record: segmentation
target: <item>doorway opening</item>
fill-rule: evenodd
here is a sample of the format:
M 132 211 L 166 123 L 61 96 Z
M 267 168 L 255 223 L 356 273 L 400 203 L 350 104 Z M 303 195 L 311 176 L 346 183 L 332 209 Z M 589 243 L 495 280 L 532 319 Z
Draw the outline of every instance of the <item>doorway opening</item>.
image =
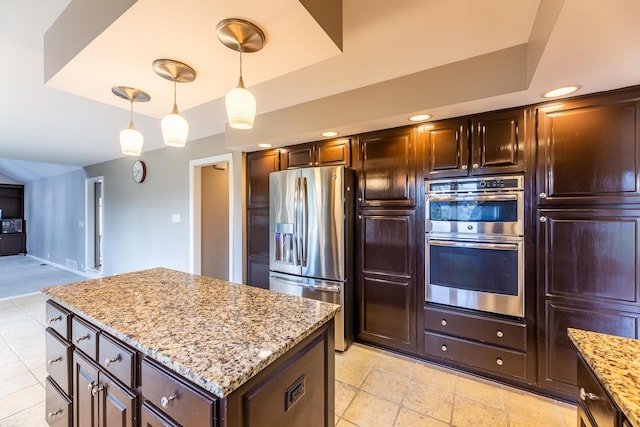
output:
M 103 268 L 103 212 L 104 206 L 103 187 L 104 177 L 94 177 L 85 180 L 86 205 L 85 212 L 85 265 L 87 270 L 101 273 Z
M 224 280 L 234 281 L 234 254 L 235 246 L 233 236 L 233 231 L 236 220 L 234 220 L 234 206 L 235 200 L 233 192 L 234 180 L 233 154 L 228 154 L 199 159 L 190 161 L 190 273 L 200 274 Z

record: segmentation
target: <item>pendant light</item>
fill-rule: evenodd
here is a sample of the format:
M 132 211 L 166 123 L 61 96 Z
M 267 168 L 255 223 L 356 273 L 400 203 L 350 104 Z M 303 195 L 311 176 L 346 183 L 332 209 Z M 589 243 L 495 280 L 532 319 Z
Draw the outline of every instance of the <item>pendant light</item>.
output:
M 184 147 L 187 140 L 189 129 L 189 125 L 187 121 L 178 111 L 176 100 L 176 86 L 177 82 L 183 83 L 192 82 L 196 76 L 195 70 L 186 64 L 179 61 L 168 59 L 158 59 L 153 62 L 153 70 L 160 76 L 173 82 L 174 103 L 172 112 L 163 118 L 161 122 L 161 127 L 164 143 L 169 146 L 178 147 Z
M 133 156 L 137 156 L 141 154 L 144 138 L 141 132 L 140 132 L 135 128 L 133 120 L 133 102 L 147 102 L 150 100 L 150 96 L 146 93 L 138 89 L 124 86 L 117 86 L 112 88 L 112 93 L 119 97 L 127 100 L 131 102 L 130 111 L 130 122 L 129 127 L 120 132 L 120 144 L 122 154 Z
M 265 43 L 265 36 L 262 30 L 254 24 L 248 21 L 236 18 L 229 18 L 221 21 L 218 25 L 216 30 L 219 40 L 227 47 L 240 53 L 240 73 L 237 87 L 230 90 L 225 97 L 225 104 L 229 124 L 232 128 L 239 129 L 250 129 L 253 127 L 256 110 L 256 102 L 255 98 L 251 92 L 245 88 L 242 75 L 242 54 L 254 52 L 261 50 Z

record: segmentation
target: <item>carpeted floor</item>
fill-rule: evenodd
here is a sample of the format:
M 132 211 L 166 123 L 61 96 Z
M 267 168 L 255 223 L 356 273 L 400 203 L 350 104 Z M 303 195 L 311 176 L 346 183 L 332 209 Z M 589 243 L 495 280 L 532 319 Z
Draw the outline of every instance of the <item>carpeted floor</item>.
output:
M 80 281 L 87 280 L 84 276 L 44 263 L 34 258 L 27 256 L 15 255 L 17 256 L 6 256 L 0 257 L 0 299 L 37 292 L 46 287 Z

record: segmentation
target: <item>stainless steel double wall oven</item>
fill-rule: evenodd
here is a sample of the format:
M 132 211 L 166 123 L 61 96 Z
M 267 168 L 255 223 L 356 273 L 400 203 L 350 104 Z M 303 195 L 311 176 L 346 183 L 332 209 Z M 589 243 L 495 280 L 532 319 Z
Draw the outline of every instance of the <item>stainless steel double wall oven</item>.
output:
M 426 203 L 426 301 L 515 317 L 524 317 L 524 176 L 510 176 L 479 178 L 467 178 L 426 181 Z

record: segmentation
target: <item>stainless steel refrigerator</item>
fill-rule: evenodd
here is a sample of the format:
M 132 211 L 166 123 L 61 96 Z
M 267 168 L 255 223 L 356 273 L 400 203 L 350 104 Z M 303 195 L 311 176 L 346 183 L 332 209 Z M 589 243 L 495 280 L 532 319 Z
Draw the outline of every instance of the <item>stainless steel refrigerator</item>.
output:
M 335 319 L 335 342 L 337 350 L 344 351 L 354 339 L 354 287 L 353 280 L 354 264 L 354 171 L 343 166 L 329 166 L 288 170 L 270 173 L 270 221 L 269 229 L 270 267 L 269 288 L 274 291 L 340 304 L 341 308 Z

